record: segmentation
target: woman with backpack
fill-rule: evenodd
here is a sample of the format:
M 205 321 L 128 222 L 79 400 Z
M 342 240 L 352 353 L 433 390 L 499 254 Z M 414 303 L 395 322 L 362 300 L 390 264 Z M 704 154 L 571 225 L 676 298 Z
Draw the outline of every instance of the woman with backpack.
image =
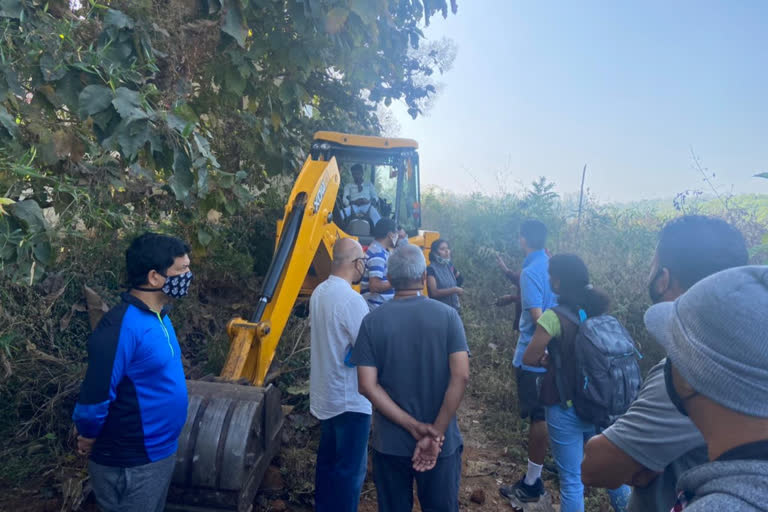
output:
M 427 268 L 427 287 L 429 297 L 444 303 L 452 307 L 457 310 L 460 310 L 460 305 L 459 298 L 463 293 L 463 289 L 460 287 L 463 282 L 463 277 L 456 269 L 453 265 L 451 259 L 451 250 L 447 241 L 443 239 L 439 239 L 431 244 L 429 256 L 430 264 Z
M 607 312 L 610 300 L 604 293 L 592 288 L 587 267 L 578 256 L 571 254 L 560 254 L 552 257 L 549 262 L 550 287 L 558 296 L 559 306 L 544 312 L 538 321 L 536 330 L 523 358 L 523 364 L 547 367 L 548 371 L 542 379 L 541 388 L 541 402 L 545 405 L 546 417 L 552 453 L 559 472 L 561 512 L 584 512 L 584 487 L 581 480 L 581 462 L 586 441 L 597 433 L 598 425 L 579 416 L 573 401 L 577 399 L 577 387 L 582 385 L 581 369 L 574 364 L 578 360 L 576 343 L 580 325 L 589 318 L 599 317 Z M 618 512 L 626 510 L 630 489 L 627 485 L 609 492 L 613 509 Z M 585 379 L 583 385 L 585 390 L 589 383 Z M 613 323 L 618 324 L 613 318 L 605 316 Z M 582 356 L 584 347 L 579 347 Z

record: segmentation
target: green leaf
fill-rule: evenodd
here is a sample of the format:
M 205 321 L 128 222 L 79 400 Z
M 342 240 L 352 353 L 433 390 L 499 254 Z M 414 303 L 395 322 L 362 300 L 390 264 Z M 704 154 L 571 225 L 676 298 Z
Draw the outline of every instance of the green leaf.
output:
M 179 200 L 183 200 L 187 199 L 194 182 L 194 177 L 190 169 L 190 163 L 186 154 L 180 149 L 174 150 L 174 161 L 173 165 L 174 173 L 169 181 L 169 185 L 175 196 Z
M 197 193 L 198 197 L 205 197 L 208 193 L 208 177 L 209 175 L 207 167 L 201 166 L 197 168 L 197 173 L 198 177 L 197 182 Z
M 350 10 L 356 14 L 365 24 L 370 25 L 376 22 L 378 14 L 375 3 L 371 0 L 349 0 Z
M 101 112 L 95 114 L 91 116 L 95 124 L 102 130 L 107 130 L 111 122 L 118 119 L 114 109 L 110 107 L 110 108 Z
M 53 253 L 51 245 L 47 240 L 42 240 L 44 241 L 39 241 L 33 244 L 33 252 L 34 256 L 40 263 L 47 264 L 51 262 Z
M 144 120 L 130 122 L 122 121 L 115 130 L 116 139 L 124 156 L 130 160 L 137 154 L 139 149 L 143 147 L 150 139 L 150 125 L 148 121 Z
M 340 7 L 336 7 L 331 9 L 326 16 L 325 23 L 325 29 L 328 34 L 337 34 L 342 29 L 348 18 L 349 14 L 349 10 Z
M 765 178 L 763 179 L 768 179 L 768 172 L 762 172 L 764 173 L 759 173 L 754 175 L 754 177 Z
M 9 92 L 9 88 L 5 79 L 1 72 L 0 75 L 0 102 L 4 101 Z
M 113 98 L 112 90 L 102 85 L 89 85 L 83 89 L 79 96 L 80 116 L 84 118 L 106 110 L 112 102 Z
M 175 114 L 169 113 L 166 117 L 166 121 L 170 129 L 177 131 L 179 133 L 183 134 L 184 131 L 188 123 Z
M 142 109 L 140 97 L 138 92 L 124 87 L 121 87 L 116 90 L 116 97 L 111 102 L 123 120 L 129 123 L 140 120 L 147 119 L 149 115 Z
M 221 30 L 235 39 L 240 47 L 245 48 L 245 43 L 248 31 L 238 0 L 224 0 L 223 4 L 225 9 Z
M 80 72 L 71 69 L 63 78 L 56 82 L 55 87 L 55 95 L 68 107 L 71 112 L 77 112 L 79 109 L 79 100 L 78 96 L 82 87 L 80 79 Z
M 129 29 L 133 29 L 134 25 L 133 20 L 124 13 L 120 11 L 112 9 L 109 9 L 104 17 L 104 24 L 107 26 L 112 26 L 121 29 L 125 28 Z
M 197 232 L 198 241 L 199 241 L 201 245 L 205 247 L 209 245 L 213 238 L 213 236 L 205 230 L 200 227 Z
M 19 127 L 16 123 L 14 117 L 0 104 L 0 126 L 6 129 L 12 138 L 17 139 L 20 137 L 20 131 Z
M 216 158 L 211 151 L 209 141 L 201 135 L 195 131 L 194 135 L 194 139 L 197 147 L 201 155 L 207 159 L 215 167 L 219 167 L 219 164 Z
M 9 66 L 5 66 L 3 69 L 3 74 L 4 74 L 7 85 L 11 92 L 18 96 L 23 97 L 26 91 L 21 85 L 19 81 L 17 72 Z
M 9 18 L 20 19 L 23 12 L 23 8 L 21 0 L 0 0 L 0 17 L 5 17 Z
M 60 59 L 58 63 L 50 54 L 44 54 L 40 60 L 40 67 L 44 80 L 48 82 L 56 81 L 64 77 L 67 72 L 67 67 Z
M 20 221 L 27 231 L 35 233 L 45 230 L 45 222 L 42 210 L 36 201 L 29 199 L 16 203 L 9 207 L 12 214 Z
M 245 90 L 246 84 L 246 80 L 237 69 L 231 66 L 226 67 L 224 76 L 225 80 L 226 90 L 237 96 L 242 96 Z

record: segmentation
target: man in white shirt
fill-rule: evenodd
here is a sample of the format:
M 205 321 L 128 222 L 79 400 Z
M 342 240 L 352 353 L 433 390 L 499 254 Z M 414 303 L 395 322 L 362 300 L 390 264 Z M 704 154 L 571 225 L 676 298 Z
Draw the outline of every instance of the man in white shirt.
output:
M 373 183 L 367 182 L 363 182 L 363 167 L 359 164 L 352 165 L 351 172 L 354 183 L 348 183 L 344 188 L 343 195 L 344 213 L 348 216 L 353 213 L 357 215 L 367 215 L 371 221 L 371 226 L 375 226 L 381 217 L 377 210 L 371 203 L 377 201 L 378 197 Z
M 367 450 L 372 410 L 370 402 L 359 393 L 356 369 L 348 360 L 362 321 L 370 310 L 364 298 L 352 288 L 352 284 L 359 284 L 365 269 L 365 256 L 359 243 L 352 239 L 340 239 L 334 244 L 331 275 L 313 291 L 310 301 L 311 350 L 310 392 L 310 412 L 321 421 L 321 438 L 317 454 L 315 490 L 316 511 L 356 512 L 367 466 Z

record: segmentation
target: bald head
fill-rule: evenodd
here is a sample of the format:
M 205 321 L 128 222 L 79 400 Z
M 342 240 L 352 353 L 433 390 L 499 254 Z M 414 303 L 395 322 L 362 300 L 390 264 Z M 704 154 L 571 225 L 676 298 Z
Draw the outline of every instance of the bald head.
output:
M 356 240 L 349 238 L 343 238 L 336 241 L 333 247 L 333 257 L 331 275 L 344 279 L 351 284 L 358 284 L 362 278 L 365 269 L 364 254 L 361 246 Z
M 333 247 L 333 267 L 339 267 L 351 263 L 356 259 L 364 257 L 363 251 L 361 245 L 355 240 L 351 238 L 344 238 L 337 240 Z

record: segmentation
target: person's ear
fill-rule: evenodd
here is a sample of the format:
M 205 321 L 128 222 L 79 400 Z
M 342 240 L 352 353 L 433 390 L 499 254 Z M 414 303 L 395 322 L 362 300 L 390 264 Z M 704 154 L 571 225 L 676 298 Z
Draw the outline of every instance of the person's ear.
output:
M 687 397 L 693 395 L 697 393 L 691 385 L 685 379 L 673 365 L 672 368 L 673 385 L 679 396 L 683 397 Z
M 147 273 L 147 277 L 146 282 L 151 288 L 158 288 L 163 286 L 165 282 L 166 278 L 161 275 L 160 273 L 153 269 Z
M 663 296 L 669 291 L 672 286 L 672 279 L 669 270 L 664 266 L 657 274 L 652 284 L 656 292 L 659 296 Z
M 421 278 L 421 282 L 422 286 L 426 283 L 427 275 L 426 269 L 422 274 Z

